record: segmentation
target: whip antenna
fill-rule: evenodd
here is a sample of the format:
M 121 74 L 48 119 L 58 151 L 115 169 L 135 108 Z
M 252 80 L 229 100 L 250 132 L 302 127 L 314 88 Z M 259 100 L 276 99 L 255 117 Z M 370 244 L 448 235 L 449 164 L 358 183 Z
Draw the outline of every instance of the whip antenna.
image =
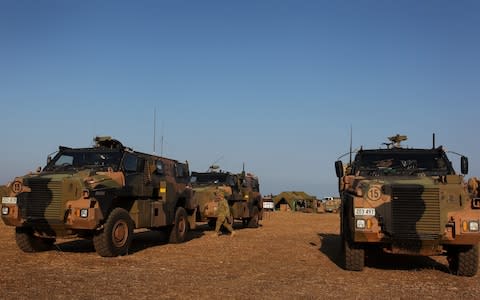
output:
M 153 154 L 157 153 L 156 152 L 156 108 L 154 108 L 154 112 L 153 133 Z
M 352 126 L 351 124 L 350 133 L 350 144 L 349 155 L 350 153 L 349 158 L 349 163 L 351 166 L 352 160 L 352 139 L 353 131 Z

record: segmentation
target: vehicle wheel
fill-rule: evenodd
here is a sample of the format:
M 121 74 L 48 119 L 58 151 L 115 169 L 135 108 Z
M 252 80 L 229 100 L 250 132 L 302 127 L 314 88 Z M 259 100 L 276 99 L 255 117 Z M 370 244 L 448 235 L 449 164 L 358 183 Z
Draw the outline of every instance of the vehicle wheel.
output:
M 364 267 L 365 259 L 365 250 L 359 245 L 349 241 L 345 238 L 342 238 L 343 246 L 344 260 L 344 266 L 346 270 L 355 271 L 362 271 Z
M 133 229 L 134 225 L 128 212 L 122 208 L 115 208 L 108 217 L 103 229 L 93 236 L 93 241 L 96 252 L 101 256 L 106 257 L 113 257 L 127 254 L 133 237 Z
M 472 246 L 450 247 L 447 251 L 447 258 L 449 265 L 450 270 L 455 274 L 461 276 L 466 276 L 471 277 L 476 275 L 478 269 L 479 257 L 479 248 L 478 244 Z
M 178 207 L 175 214 L 175 223 L 172 228 L 170 233 L 169 240 L 170 243 L 181 243 L 185 241 L 188 230 L 188 226 L 187 215 L 185 209 L 182 207 Z
M 252 228 L 257 228 L 259 225 L 259 211 L 257 206 L 253 207 L 252 216 L 248 221 L 247 227 Z
M 19 248 L 20 249 L 25 252 L 37 252 L 46 251 L 51 249 L 56 239 L 48 238 L 42 238 L 34 235 L 32 228 L 18 227 L 17 226 L 15 234 L 16 243 Z

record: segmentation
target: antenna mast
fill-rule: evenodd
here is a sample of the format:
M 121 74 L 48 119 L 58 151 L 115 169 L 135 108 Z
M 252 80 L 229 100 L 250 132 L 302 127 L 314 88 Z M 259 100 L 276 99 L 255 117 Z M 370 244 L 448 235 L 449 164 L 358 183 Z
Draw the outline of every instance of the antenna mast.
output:
M 153 128 L 154 126 L 153 131 L 153 154 L 157 153 L 156 152 L 156 107 L 154 107 L 154 117 Z
M 352 139 L 353 131 L 352 126 L 351 124 L 350 133 L 350 142 L 349 157 L 349 163 L 351 166 L 352 160 Z
M 161 132 L 162 130 L 161 135 L 162 133 L 161 138 L 161 156 L 163 156 L 164 139 L 164 123 L 162 120 L 162 125 Z

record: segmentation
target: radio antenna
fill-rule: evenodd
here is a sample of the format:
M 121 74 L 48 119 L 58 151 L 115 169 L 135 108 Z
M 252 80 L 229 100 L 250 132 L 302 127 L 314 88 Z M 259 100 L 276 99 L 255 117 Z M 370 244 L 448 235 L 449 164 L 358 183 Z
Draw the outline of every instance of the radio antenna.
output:
M 352 126 L 351 124 L 350 131 L 350 142 L 349 155 L 350 153 L 349 158 L 349 163 L 351 166 L 352 162 L 352 141 L 353 131 Z
M 154 107 L 154 112 L 153 133 L 153 154 L 156 154 L 156 107 Z
M 164 123 L 162 119 L 161 137 L 161 156 L 163 157 L 164 140 Z

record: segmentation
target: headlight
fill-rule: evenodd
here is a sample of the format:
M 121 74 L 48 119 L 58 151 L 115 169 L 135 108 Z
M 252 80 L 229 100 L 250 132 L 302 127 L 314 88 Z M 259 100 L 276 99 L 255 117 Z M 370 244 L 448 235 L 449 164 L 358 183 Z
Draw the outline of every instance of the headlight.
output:
M 85 218 L 89 217 L 88 216 L 88 209 L 81 209 L 80 212 L 80 217 Z
M 356 222 L 356 228 L 361 229 L 365 229 L 366 225 L 365 220 L 361 219 L 357 219 Z
M 2 207 L 2 215 L 8 215 L 9 213 L 9 207 Z
M 469 224 L 469 231 L 473 231 L 475 232 L 479 231 L 479 222 L 477 221 L 470 221 Z

